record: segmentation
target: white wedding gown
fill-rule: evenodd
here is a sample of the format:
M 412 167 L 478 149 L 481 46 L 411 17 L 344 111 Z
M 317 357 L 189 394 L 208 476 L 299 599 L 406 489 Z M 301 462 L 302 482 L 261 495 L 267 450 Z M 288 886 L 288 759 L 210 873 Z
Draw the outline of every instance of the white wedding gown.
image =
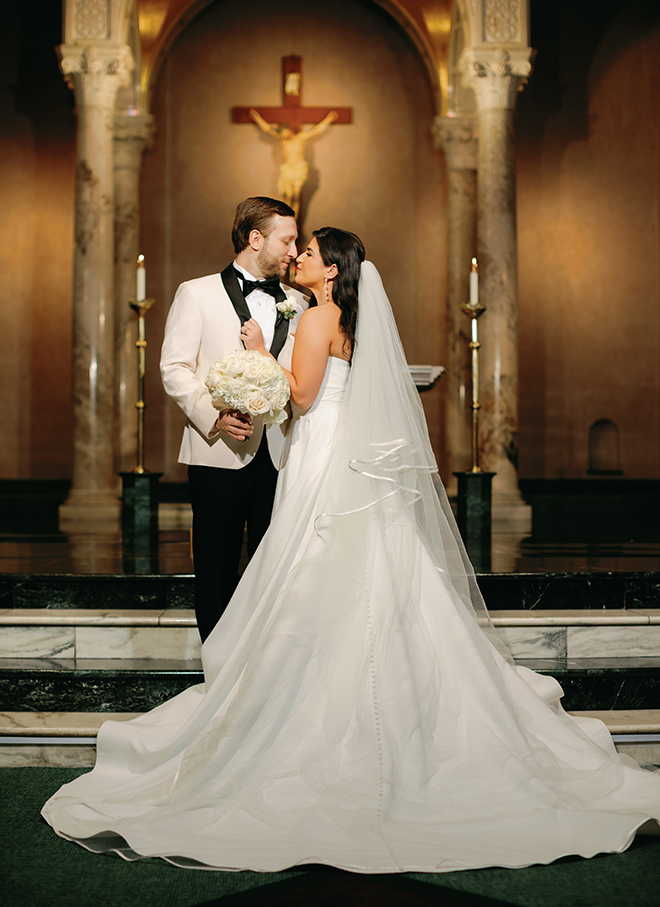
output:
M 317 401 L 290 429 L 287 465 L 281 475 L 273 521 L 221 621 L 202 648 L 206 683 L 189 689 L 145 715 L 127 723 L 108 722 L 100 729 L 96 769 L 64 786 L 45 806 L 42 814 L 58 833 L 96 851 L 114 849 L 127 858 L 158 855 L 184 866 L 275 871 L 305 863 L 327 864 L 359 872 L 446 871 L 491 866 L 518 867 L 567 855 L 623 850 L 646 819 L 660 817 L 660 778 L 617 755 L 601 722 L 568 718 L 557 703 L 562 692 L 555 680 L 516 667 L 502 656 L 462 602 L 449 577 L 434 564 L 407 508 L 396 508 L 396 496 L 380 504 L 337 513 L 332 462 L 348 418 L 343 392 L 351 366 L 331 357 Z

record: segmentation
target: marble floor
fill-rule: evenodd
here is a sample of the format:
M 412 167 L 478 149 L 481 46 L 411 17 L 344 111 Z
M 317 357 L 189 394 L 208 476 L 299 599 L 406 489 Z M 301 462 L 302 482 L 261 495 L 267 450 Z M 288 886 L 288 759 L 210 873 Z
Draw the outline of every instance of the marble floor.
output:
M 660 572 L 660 541 L 629 541 L 623 542 L 601 541 L 537 541 L 531 535 L 499 534 L 493 536 L 491 551 L 491 570 L 486 572 L 501 573 L 579 573 L 602 572 Z
M 120 534 L 78 534 L 72 533 L 47 536 L 0 536 L 0 573 L 53 574 L 164 574 L 178 575 L 193 573 L 190 538 L 190 531 L 186 529 L 160 530 L 158 552 L 143 552 L 124 551 Z
M 89 574 L 188 574 L 193 573 L 189 529 L 161 529 L 158 552 L 137 553 L 123 550 L 119 534 L 63 534 L 48 536 L 0 536 L 0 573 Z M 614 572 L 660 572 L 660 542 L 650 541 L 611 542 L 603 541 L 536 541 L 532 536 L 512 533 L 494 534 L 490 553 L 473 558 L 478 573 L 583 573 Z

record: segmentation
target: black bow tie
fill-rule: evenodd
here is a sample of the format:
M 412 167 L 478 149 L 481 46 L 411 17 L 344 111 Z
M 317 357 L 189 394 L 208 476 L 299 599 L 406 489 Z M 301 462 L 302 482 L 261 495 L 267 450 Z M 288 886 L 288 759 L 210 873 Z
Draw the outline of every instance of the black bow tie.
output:
M 243 287 L 242 289 L 243 295 L 246 299 L 253 291 L 258 289 L 269 294 L 275 298 L 282 295 L 281 285 L 279 280 L 276 276 L 260 281 L 253 281 L 246 278 L 242 273 L 237 271 L 238 276 L 242 282 Z

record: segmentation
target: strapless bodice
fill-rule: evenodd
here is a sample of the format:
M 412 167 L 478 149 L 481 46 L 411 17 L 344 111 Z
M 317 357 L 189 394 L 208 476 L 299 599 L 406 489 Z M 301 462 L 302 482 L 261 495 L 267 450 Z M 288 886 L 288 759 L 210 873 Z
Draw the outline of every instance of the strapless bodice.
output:
M 350 362 L 334 357 L 329 357 L 323 380 L 315 401 L 307 411 L 308 414 L 322 410 L 333 411 L 340 409 L 343 402 L 346 385 L 350 371 Z
M 306 474 L 306 482 L 310 483 L 312 474 L 320 474 L 336 433 L 337 424 L 342 418 L 346 385 L 350 372 L 350 363 L 331 356 L 328 361 L 322 383 L 314 403 L 305 412 L 294 406 L 292 419 L 288 427 L 282 459 L 280 473 L 274 507 L 274 512 L 291 489 L 296 485 L 302 473 Z

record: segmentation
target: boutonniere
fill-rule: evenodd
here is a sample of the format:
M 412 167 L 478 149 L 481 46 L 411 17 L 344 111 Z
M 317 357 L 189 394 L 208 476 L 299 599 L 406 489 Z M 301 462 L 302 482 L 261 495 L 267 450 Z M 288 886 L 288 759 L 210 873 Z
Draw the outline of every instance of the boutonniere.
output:
M 295 316 L 298 311 L 298 305 L 292 297 L 287 296 L 286 299 L 276 304 L 277 309 L 284 319 L 289 320 Z

